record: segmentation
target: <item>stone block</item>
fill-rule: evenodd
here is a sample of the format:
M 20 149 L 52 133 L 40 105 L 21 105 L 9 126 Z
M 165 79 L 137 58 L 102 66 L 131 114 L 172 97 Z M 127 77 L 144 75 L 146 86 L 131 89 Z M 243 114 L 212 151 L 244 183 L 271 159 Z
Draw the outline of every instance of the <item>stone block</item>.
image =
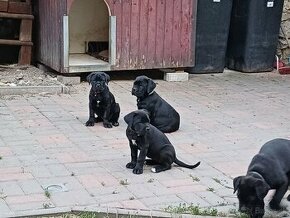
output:
M 188 81 L 189 77 L 189 74 L 183 71 L 178 71 L 174 72 L 170 72 L 170 73 L 165 72 L 164 75 L 164 80 L 169 82 L 173 82 Z
M 80 84 L 81 80 L 82 79 L 78 76 L 73 76 L 75 77 L 70 76 L 66 76 L 58 75 L 57 78 L 58 81 L 65 85 L 75 85 Z

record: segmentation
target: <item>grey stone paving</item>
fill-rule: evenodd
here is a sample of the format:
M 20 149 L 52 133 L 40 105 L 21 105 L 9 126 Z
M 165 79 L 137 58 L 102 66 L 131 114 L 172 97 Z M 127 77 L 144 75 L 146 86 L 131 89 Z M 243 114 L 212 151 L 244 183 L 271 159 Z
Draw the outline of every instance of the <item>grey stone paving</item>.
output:
M 215 207 L 222 212 L 237 208 L 237 200 L 232 188 L 232 180 L 235 176 L 244 174 L 251 159 L 265 141 L 278 137 L 290 138 L 290 77 L 280 75 L 276 73 L 244 74 L 236 72 L 227 72 L 223 74 L 209 75 L 191 75 L 189 82 L 166 82 L 159 79 L 156 91 L 173 106 L 181 114 L 181 126 L 179 131 L 167 135 L 175 147 L 179 158 L 187 163 L 194 163 L 200 160 L 202 165 L 193 170 L 173 166 L 171 170 L 157 174 L 152 173 L 147 165 L 142 175 L 134 175 L 131 170 L 125 168 L 126 163 L 130 160 L 130 152 L 125 133 L 124 115 L 136 109 L 136 98 L 130 94 L 133 80 L 111 81 L 109 85 L 121 107 L 120 127 L 105 130 L 100 123 L 91 128 L 83 125 L 88 118 L 88 83 L 83 83 L 74 87 L 76 91 L 70 94 L 42 96 L 21 96 L 3 97 L 0 102 L 0 217 L 14 216 L 23 213 L 28 214 L 36 210 L 45 213 L 54 209 L 58 210 L 82 206 L 152 210 L 162 210 L 166 207 L 185 203 L 209 207 Z M 66 188 L 66 192 L 56 191 L 51 193 L 50 197 L 46 196 L 43 188 L 53 184 L 61 184 Z

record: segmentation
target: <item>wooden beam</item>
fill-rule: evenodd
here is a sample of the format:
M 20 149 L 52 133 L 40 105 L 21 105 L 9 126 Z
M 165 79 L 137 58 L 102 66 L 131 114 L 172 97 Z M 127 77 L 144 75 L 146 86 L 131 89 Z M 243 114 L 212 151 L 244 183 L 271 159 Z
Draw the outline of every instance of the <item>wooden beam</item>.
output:
M 26 41 L 14 40 L 0 39 L 0 44 L 5 45 L 21 45 L 32 46 L 33 44 L 32 42 Z
M 0 18 L 7 18 L 22 19 L 28 19 L 33 20 L 34 18 L 34 16 L 33 15 L 21 14 L 14 14 L 2 12 L 0 12 Z

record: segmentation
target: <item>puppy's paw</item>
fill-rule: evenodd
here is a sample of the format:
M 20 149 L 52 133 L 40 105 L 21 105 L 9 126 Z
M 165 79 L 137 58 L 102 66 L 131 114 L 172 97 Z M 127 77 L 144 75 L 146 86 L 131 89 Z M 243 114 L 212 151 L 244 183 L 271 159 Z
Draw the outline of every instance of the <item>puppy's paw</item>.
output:
M 95 118 L 91 119 L 91 117 L 86 123 L 85 125 L 88 126 L 94 126 L 95 122 Z
M 271 200 L 273 201 L 270 201 L 269 205 L 272 210 L 274 210 L 278 211 L 283 209 L 280 205 L 280 204 L 275 201 Z
M 130 162 L 126 164 L 126 168 L 133 169 L 135 168 L 136 164 L 136 162 Z
M 136 174 L 142 174 L 143 172 L 143 168 L 137 167 L 136 166 L 133 170 L 133 173 Z
M 101 117 L 97 117 L 93 120 L 95 120 L 95 123 L 102 122 L 103 122 L 103 119 Z
M 112 128 L 113 127 L 111 123 L 107 122 L 104 122 L 103 125 L 105 128 Z
M 119 126 L 119 122 L 113 122 L 112 125 L 116 127 Z

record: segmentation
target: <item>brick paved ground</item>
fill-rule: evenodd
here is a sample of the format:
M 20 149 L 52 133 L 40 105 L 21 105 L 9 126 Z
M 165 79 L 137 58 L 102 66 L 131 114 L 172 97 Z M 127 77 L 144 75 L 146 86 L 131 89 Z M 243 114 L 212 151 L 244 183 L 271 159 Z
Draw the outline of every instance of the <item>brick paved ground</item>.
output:
M 125 134 L 126 127 L 123 116 L 136 108 L 136 98 L 130 94 L 132 80 L 120 80 L 110 82 L 110 87 L 121 107 L 120 127 L 105 130 L 100 123 L 91 128 L 83 126 L 88 118 L 88 83 L 83 83 L 75 87 L 77 91 L 69 95 L 6 97 L 0 100 L 0 218 L 37 210 L 47 213 L 48 208 L 57 209 L 91 205 L 118 208 L 153 210 L 158 210 L 183 203 L 199 205 L 203 207 L 216 207 L 220 211 L 227 211 L 232 208 L 237 208 L 237 201 L 232 189 L 232 177 L 245 173 L 250 160 L 264 142 L 277 137 L 290 138 L 290 77 L 274 73 L 260 74 L 243 74 L 235 72 L 228 72 L 223 74 L 211 75 L 191 75 L 188 82 L 169 83 L 158 79 L 157 92 L 175 107 L 181 116 L 181 127 L 179 131 L 167 135 L 176 148 L 178 157 L 188 163 L 202 162 L 198 168 L 191 170 L 174 166 L 171 170 L 156 175 L 146 166 L 143 175 L 135 175 L 124 166 L 130 159 L 130 153 Z M 65 187 L 65 192 L 55 190 L 49 196 L 45 195 L 44 187 L 57 184 Z

